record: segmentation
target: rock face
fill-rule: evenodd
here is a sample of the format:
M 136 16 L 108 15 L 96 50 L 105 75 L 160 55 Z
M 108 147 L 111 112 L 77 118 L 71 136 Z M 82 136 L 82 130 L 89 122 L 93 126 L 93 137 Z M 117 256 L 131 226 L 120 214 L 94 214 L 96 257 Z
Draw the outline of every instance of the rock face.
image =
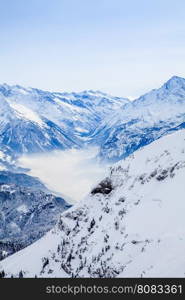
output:
M 61 197 L 57 197 L 51 194 L 39 180 L 30 176 L 23 174 L 17 174 L 9 172 L 0 172 L 0 259 L 17 251 L 29 245 L 40 238 L 56 224 L 61 213 L 70 207 Z
M 162 277 L 184 277 L 185 272 L 184 257 L 185 246 L 184 231 L 184 211 L 185 207 L 184 196 L 185 154 L 185 130 L 180 130 L 162 138 L 139 150 L 124 160 L 114 165 L 110 170 L 110 175 L 98 185 L 94 187 L 88 197 L 67 211 L 62 213 L 58 224 L 42 238 L 28 247 L 5 259 L 0 264 L 0 269 L 6 277 L 18 277 L 21 271 L 24 277 L 70 277 Z

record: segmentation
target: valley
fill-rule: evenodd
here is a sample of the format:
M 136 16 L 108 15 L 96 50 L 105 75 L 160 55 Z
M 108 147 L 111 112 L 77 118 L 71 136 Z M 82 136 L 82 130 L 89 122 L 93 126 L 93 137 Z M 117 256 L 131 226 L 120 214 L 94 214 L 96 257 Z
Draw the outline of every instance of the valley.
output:
M 71 149 L 63 151 L 55 151 L 38 155 L 29 155 L 20 157 L 18 164 L 21 168 L 25 168 L 30 170 L 29 175 L 39 178 L 49 189 L 62 196 L 69 202 L 74 204 L 84 198 L 98 181 L 105 177 L 108 172 L 109 165 L 104 163 L 99 162 L 96 158 L 99 149 L 96 147 L 87 147 L 80 149 Z

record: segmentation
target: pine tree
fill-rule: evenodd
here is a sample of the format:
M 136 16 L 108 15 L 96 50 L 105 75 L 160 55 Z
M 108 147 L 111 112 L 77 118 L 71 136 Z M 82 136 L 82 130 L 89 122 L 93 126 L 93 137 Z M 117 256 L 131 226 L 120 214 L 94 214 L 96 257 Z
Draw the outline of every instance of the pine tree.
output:
M 23 274 L 22 269 L 19 273 L 19 278 L 23 278 L 24 277 Z
M 5 277 L 5 273 L 3 269 L 0 273 L 0 278 L 4 278 Z

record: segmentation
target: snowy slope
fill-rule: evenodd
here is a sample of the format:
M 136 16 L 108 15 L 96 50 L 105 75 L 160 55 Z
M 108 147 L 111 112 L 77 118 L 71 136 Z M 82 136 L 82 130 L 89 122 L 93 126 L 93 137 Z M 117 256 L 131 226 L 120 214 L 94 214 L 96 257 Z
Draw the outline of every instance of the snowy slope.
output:
M 134 101 L 124 105 L 121 109 L 110 117 L 109 115 L 93 134 L 92 139 L 101 145 L 100 155 L 102 159 L 106 159 L 114 161 L 119 160 L 131 154 L 136 150 L 148 144 L 173 130 L 177 130 L 185 127 L 185 79 L 180 77 L 174 76 L 160 88 L 152 91 L 142 96 Z
M 58 125 L 47 119 L 42 118 L 36 113 L 32 110 L 21 104 L 10 102 L 1 95 L 0 96 L 0 101 L 2 108 L 0 118 L 0 146 L 2 150 L 5 148 L 9 150 L 8 154 L 14 158 L 16 155 L 24 153 L 33 153 L 38 152 L 47 151 L 60 148 L 60 149 L 64 149 L 72 147 L 77 147 L 79 146 L 72 134 L 68 137 L 65 132 Z
M 52 195 L 38 179 L 24 174 L 19 174 L 2 171 L 0 173 L 0 260 L 2 259 L 4 250 L 6 251 L 6 255 L 12 254 L 37 240 L 53 227 L 56 223 L 60 214 L 71 206 L 67 204 L 63 198 Z
M 138 277 L 147 276 L 167 277 L 172 276 L 185 277 L 185 261 L 184 257 L 185 245 L 184 231 L 185 227 L 184 215 L 185 205 L 184 199 L 185 157 L 185 130 L 179 130 L 160 139 L 137 151 L 132 155 L 112 167 L 109 176 L 93 189 L 88 197 L 61 215 L 58 225 L 41 239 L 32 245 L 4 260 L 0 264 L 0 270 L 4 270 L 7 277 L 12 276 L 18 276 L 21 269 L 25 277 L 74 277 L 119 277 L 134 276 Z

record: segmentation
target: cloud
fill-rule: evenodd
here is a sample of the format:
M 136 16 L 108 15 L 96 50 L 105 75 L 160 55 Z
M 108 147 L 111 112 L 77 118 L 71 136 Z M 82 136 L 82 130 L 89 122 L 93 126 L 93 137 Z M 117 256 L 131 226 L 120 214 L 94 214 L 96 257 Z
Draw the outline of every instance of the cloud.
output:
M 65 199 L 71 202 L 75 202 L 80 200 L 88 194 L 93 186 L 99 181 L 106 176 L 108 167 L 99 163 L 94 159 L 97 153 L 97 148 L 93 147 L 94 148 L 82 149 L 83 150 L 72 149 L 64 151 L 55 151 L 45 154 L 24 156 L 19 159 L 20 166 L 25 167 L 30 169 L 29 175 L 39 177 L 42 182 L 51 190 L 64 195 Z

